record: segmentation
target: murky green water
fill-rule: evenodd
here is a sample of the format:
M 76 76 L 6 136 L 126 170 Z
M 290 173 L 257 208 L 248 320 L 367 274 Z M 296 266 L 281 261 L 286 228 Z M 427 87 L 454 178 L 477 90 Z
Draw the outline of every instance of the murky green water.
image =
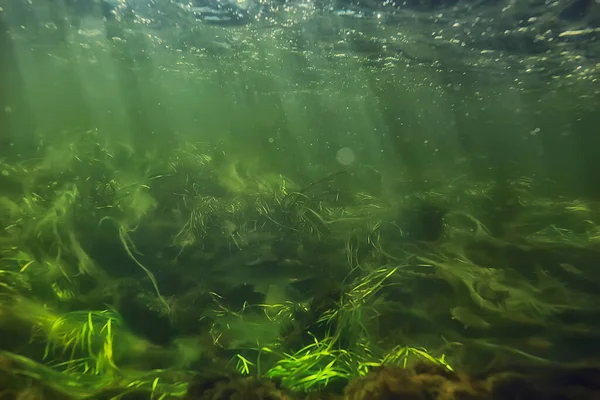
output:
M 594 57 L 596 4 L 577 22 L 564 16 L 569 4 L 557 2 L 557 15 L 514 4 L 496 15 L 495 8 L 390 9 L 357 15 L 340 6 L 329 9 L 307 3 L 272 6 L 253 21 L 237 26 L 219 26 L 202 21 L 174 2 L 146 9 L 138 3 L 106 20 L 97 4 L 86 11 L 69 2 L 2 2 L 0 16 L 1 87 L 0 102 L 0 323 L 3 379 L 18 387 L 32 381 L 48 381 L 73 396 L 100 396 L 103 389 L 147 391 L 153 396 L 182 397 L 192 373 L 202 365 L 227 365 L 243 373 L 281 379 L 288 389 L 310 390 L 354 378 L 379 365 L 406 365 L 425 358 L 450 368 L 470 371 L 516 363 L 543 365 L 590 363 L 597 352 L 600 221 L 598 155 L 598 59 Z

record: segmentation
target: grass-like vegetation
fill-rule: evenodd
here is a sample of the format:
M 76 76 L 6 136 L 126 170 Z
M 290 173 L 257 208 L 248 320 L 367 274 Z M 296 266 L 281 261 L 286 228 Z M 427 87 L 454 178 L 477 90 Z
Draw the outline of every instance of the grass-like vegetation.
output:
M 116 397 L 134 391 L 146 392 L 153 399 L 182 397 L 198 363 L 224 363 L 242 373 L 280 380 L 285 388 L 305 392 L 335 386 L 383 365 L 409 366 L 413 360 L 427 360 L 450 370 L 468 359 L 464 353 L 485 354 L 485 362 L 510 355 L 548 364 L 553 361 L 512 338 L 504 345 L 505 332 L 520 327 L 526 335 L 536 327 L 575 332 L 561 323 L 563 316 L 593 310 L 590 281 L 594 281 L 593 262 L 598 253 L 600 206 L 588 200 L 546 197 L 533 179 L 521 178 L 503 184 L 503 205 L 495 202 L 499 190 L 493 183 L 472 181 L 465 176 L 423 191 L 396 198 L 358 189 L 361 183 L 343 171 L 308 182 L 265 169 L 234 155 L 200 144 L 185 143 L 158 156 L 137 153 L 122 145 L 101 142 L 95 132 L 53 139 L 51 146 L 40 146 L 38 158 L 1 161 L 0 227 L 0 328 L 3 339 L 0 370 L 17 378 L 11 384 L 40 380 L 73 397 L 89 398 L 113 389 Z M 500 206 L 512 211 L 501 219 L 494 214 Z M 143 314 L 147 320 L 136 321 L 135 314 Z

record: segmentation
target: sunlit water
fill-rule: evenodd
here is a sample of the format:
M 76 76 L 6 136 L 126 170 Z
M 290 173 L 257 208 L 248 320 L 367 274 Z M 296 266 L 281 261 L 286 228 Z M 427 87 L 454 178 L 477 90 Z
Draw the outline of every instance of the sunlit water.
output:
M 380 228 L 393 225 L 400 231 L 408 218 L 393 208 L 427 190 L 455 207 L 444 222 L 450 243 L 437 249 L 453 257 L 435 259 L 411 257 L 412 247 L 403 248 L 412 266 L 429 268 L 448 282 L 467 282 L 468 293 L 511 292 L 508 303 L 516 315 L 505 316 L 491 299 L 476 299 L 503 322 L 527 325 L 526 316 L 540 317 L 539 326 L 567 307 L 564 303 L 589 305 L 588 298 L 561 299 L 560 279 L 550 279 L 534 261 L 511 253 L 505 260 L 532 280 L 513 287 L 510 274 L 501 277 L 504 259 L 491 248 L 509 243 L 523 249 L 546 249 L 545 244 L 588 250 L 597 234 L 600 169 L 597 164 L 600 146 L 597 128 L 600 123 L 600 3 L 592 1 L 556 1 L 360 2 L 286 2 L 184 3 L 155 1 L 95 2 L 0 0 L 2 24 L 2 134 L 0 141 L 4 157 L 16 161 L 41 159 L 39 148 L 52 150 L 35 173 L 52 171 L 80 183 L 100 177 L 77 176 L 77 161 L 119 158 L 140 161 L 130 169 L 142 175 L 169 158 L 179 146 L 190 150 L 199 166 L 216 160 L 219 185 L 238 195 L 257 176 L 271 182 L 301 181 L 306 187 L 327 177 L 351 176 L 344 190 L 364 194 L 359 207 L 339 214 L 333 222 L 374 219 L 368 238 L 368 246 L 380 239 L 389 246 L 380 250 L 391 264 L 403 253 L 383 253 L 399 243 Z M 426 288 L 411 312 L 424 320 L 448 323 L 453 315 L 486 329 L 492 326 L 453 302 L 437 304 Z M 515 226 L 497 243 L 477 221 L 480 201 L 495 219 L 515 218 Z M 135 218 L 154 208 L 177 219 L 182 209 L 172 210 L 140 189 L 130 212 Z M 561 258 L 555 268 L 579 283 L 582 268 L 591 283 L 598 281 L 586 252 L 584 266 Z M 480 248 L 464 257 L 472 243 L 492 244 L 482 259 L 495 261 L 475 266 Z M 524 338 L 513 337 L 504 344 L 481 341 L 481 348 L 523 347 Z M 532 293 L 540 294 L 545 283 L 556 303 L 528 302 Z M 356 263 L 349 238 L 335 260 Z M 149 241 L 156 272 L 165 267 L 162 251 Z M 532 328 L 529 350 L 542 352 L 547 344 Z M 136 184 L 137 174 L 115 170 L 123 187 Z M 227 220 L 218 229 L 233 235 L 244 222 Z M 503 203 L 505 192 L 487 189 L 510 181 L 509 205 Z M 167 188 L 167 197 L 184 198 L 182 187 Z M 330 229 L 341 243 L 347 233 L 343 227 Z M 153 188 L 162 189 L 160 177 L 151 176 Z M 554 355 L 563 356 L 569 344 L 567 339 Z M 209 197 L 203 186 L 194 184 L 197 194 Z M 326 199 L 336 205 L 342 190 Z M 262 259 L 254 255 L 231 266 Z M 7 165 L 2 174 L 10 179 L 12 171 Z M 537 218 L 547 214 L 551 220 L 541 223 Z M 593 328 L 584 327 L 585 335 L 593 336 Z M 166 285 L 157 272 L 159 289 Z M 421 224 L 429 225 L 427 209 Z M 168 228 L 157 227 L 157 237 Z M 248 332 L 244 324 L 236 332 Z M 198 177 L 185 177 L 186 184 Z M 89 142 L 93 148 L 77 146 Z

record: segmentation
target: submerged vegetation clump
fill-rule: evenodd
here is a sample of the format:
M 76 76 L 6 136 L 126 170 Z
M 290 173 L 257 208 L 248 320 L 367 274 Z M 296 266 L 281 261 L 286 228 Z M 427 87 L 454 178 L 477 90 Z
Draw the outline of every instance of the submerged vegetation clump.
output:
M 522 178 L 509 183 L 514 209 L 509 219 L 495 220 L 490 203 L 496 188 L 491 184 L 464 179 L 398 199 L 380 193 L 354 191 L 356 178 L 344 171 L 311 180 L 271 172 L 207 145 L 185 144 L 161 159 L 104 143 L 91 131 L 73 142 L 70 137 L 55 138 L 53 146 L 39 147 L 37 159 L 2 161 L 4 191 L 0 199 L 0 331 L 3 337 L 0 370 L 16 385 L 38 382 L 40 390 L 75 398 L 123 397 L 128 393 L 145 393 L 153 399 L 182 398 L 198 388 L 197 374 L 211 365 L 233 374 L 238 390 L 262 387 L 268 398 L 284 398 L 284 393 L 339 393 L 349 381 L 345 396 L 349 399 L 374 398 L 380 384 L 388 389 L 421 393 L 432 390 L 451 399 L 456 389 L 482 399 L 491 389 L 489 383 L 469 383 L 454 370 L 481 371 L 493 366 L 522 363 L 546 367 L 574 363 L 585 356 L 585 346 L 600 330 L 594 298 L 600 206 L 590 201 L 543 198 L 536 194 L 535 180 Z M 221 398 L 231 384 L 221 379 L 192 398 Z M 423 362 L 438 371 L 429 377 L 415 372 Z M 566 356 L 560 349 L 576 339 L 583 343 Z M 260 379 L 278 382 L 263 387 Z

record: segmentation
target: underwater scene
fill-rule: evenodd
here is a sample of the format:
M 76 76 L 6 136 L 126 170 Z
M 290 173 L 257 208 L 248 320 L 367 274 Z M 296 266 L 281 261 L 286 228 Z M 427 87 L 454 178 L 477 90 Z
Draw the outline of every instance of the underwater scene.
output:
M 371 400 L 480 400 L 600 400 L 600 1 L 587 0 L 0 0 L 0 400 L 71 399 L 225 400 L 320 399 Z

